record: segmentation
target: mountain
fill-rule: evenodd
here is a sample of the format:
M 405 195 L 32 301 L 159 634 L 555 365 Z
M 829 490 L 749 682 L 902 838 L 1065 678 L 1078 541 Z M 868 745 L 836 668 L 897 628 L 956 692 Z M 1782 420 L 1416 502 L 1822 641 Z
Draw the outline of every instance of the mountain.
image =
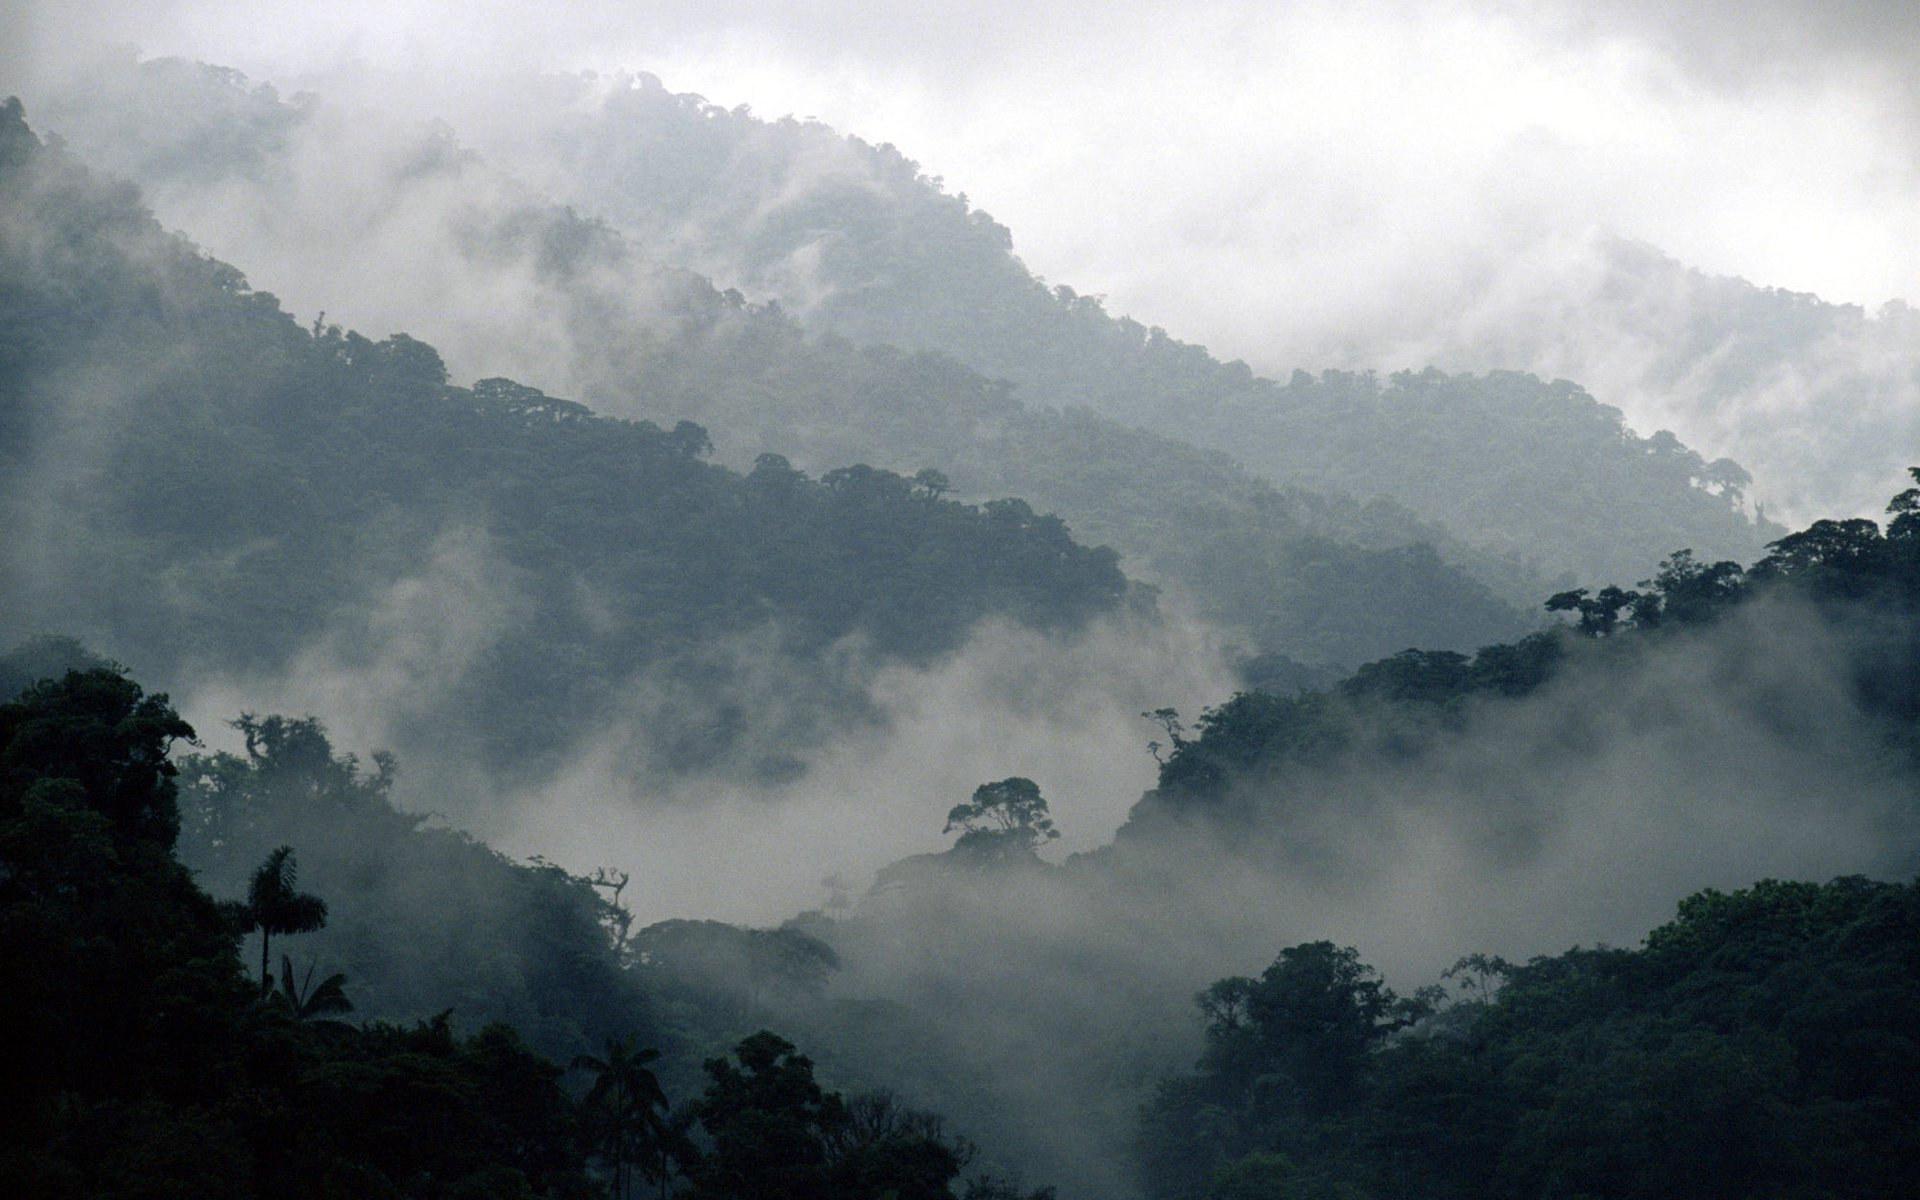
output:
M 1642 438 L 1624 425 L 1620 412 L 1572 386 L 1509 374 L 1306 377 L 1278 383 L 1155 329 L 1107 313 L 1099 299 L 1040 282 L 1013 254 L 1013 234 L 891 146 L 872 146 L 814 122 L 766 121 L 669 91 L 653 76 L 527 90 L 548 116 L 514 123 L 502 149 L 551 195 L 612 222 L 658 258 L 681 263 L 754 296 L 775 298 L 812 328 L 859 340 L 943 352 L 1040 403 L 1077 406 L 1231 455 L 1262 478 L 1364 498 L 1387 497 L 1497 553 L 1525 552 L 1549 575 L 1605 576 L 1645 567 L 1678 544 L 1708 557 L 1752 557 L 1778 529 L 1752 520 L 1739 505 L 1747 473 L 1733 461 L 1708 463 L 1663 432 Z M 1600 537 L 1584 514 L 1590 501 L 1603 502 L 1626 518 Z
M 1162 709 L 1161 775 L 1110 844 L 1051 862 L 1049 829 L 1032 803 L 975 826 L 956 804 L 952 848 L 888 866 L 864 896 L 796 923 L 834 949 L 839 966 L 826 1000 L 781 1011 L 827 1061 L 861 1060 L 860 1047 L 886 1047 L 896 1086 L 934 1096 L 999 1145 L 1085 1195 L 1113 1194 L 1141 1184 L 1132 1153 L 1144 1149 L 1148 1195 L 1208 1197 L 1212 1171 L 1255 1151 L 1335 1174 L 1322 1152 L 1414 1116 L 1414 1096 L 1397 1094 L 1359 1130 L 1321 1125 L 1351 1111 L 1259 1058 L 1279 1043 L 1225 1049 L 1254 1055 L 1246 1074 L 1170 1088 L 1139 1123 L 1159 1080 L 1222 1062 L 1189 1006 L 1199 980 L 1260 967 L 1281 947 L 1304 946 L 1304 979 L 1349 979 L 1367 961 L 1395 986 L 1422 987 L 1467 952 L 1520 962 L 1577 944 L 1637 937 L 1700 887 L 1743 888 L 1756 879 L 1911 878 L 1920 865 L 1912 782 L 1920 768 L 1919 487 L 1896 496 L 1887 530 L 1857 519 L 1816 522 L 1749 567 L 1671 556 L 1648 589 L 1574 589 L 1551 598 L 1567 624 L 1471 655 L 1407 650 L 1321 689 L 1241 693 L 1187 723 Z M 1363 1061 L 1394 1071 L 1391 1017 L 1413 1028 L 1436 1014 L 1384 1010 Z M 1524 1088 L 1525 1068 L 1515 1062 L 1503 1121 L 1527 1122 L 1554 1102 Z M 1028 794 L 1030 780 L 984 784 L 974 798 Z M 1633 1133 L 1631 1155 L 1658 1157 L 1659 1136 Z M 1366 1171 L 1390 1172 L 1396 1156 L 1365 1151 Z M 1894 937 L 1872 955 L 1899 974 Z M 1619 992 L 1608 990 L 1588 1013 L 1600 1023 Z M 1546 1036 L 1556 1019 L 1536 1010 L 1525 1019 Z M 1869 1118 L 1846 1134 L 1857 1143 L 1879 1127 Z M 1200 1015 L 1217 1022 L 1221 1005 L 1209 992 Z M 1845 1001 L 1821 1020 L 1845 1023 Z M 1455 1037 L 1444 1022 L 1423 1035 Z
M 114 74 L 56 106 L 54 120 L 89 157 L 135 176 L 170 220 L 206 232 L 239 261 L 256 262 L 317 304 L 428 333 L 460 369 L 556 380 L 599 412 L 671 423 L 692 418 L 711 432 L 721 460 L 744 470 L 764 451 L 815 473 L 858 461 L 909 473 L 935 467 L 958 498 L 1016 495 L 1062 515 L 1087 539 L 1119 548 L 1131 573 L 1165 587 L 1255 655 L 1278 655 L 1316 667 L 1345 667 L 1410 644 L 1473 647 L 1527 627 L 1513 606 L 1541 589 L 1523 554 L 1487 555 L 1402 507 L 1266 483 L 1225 456 L 1078 409 L 1034 402 L 938 353 L 903 352 L 809 332 L 778 304 L 755 304 L 671 263 L 600 219 L 541 199 L 543 194 L 437 129 L 394 128 L 390 118 L 278 94 L 218 69 L 164 59 Z M 142 126 L 122 114 L 159 108 L 177 119 Z
M 1632 420 L 1669 428 L 1693 445 L 1737 458 L 1756 478 L 1750 495 L 1778 519 L 1796 523 L 1838 513 L 1871 513 L 1882 495 L 1901 479 L 1920 428 L 1920 314 L 1899 300 L 1871 309 L 1694 269 L 1641 242 L 1598 234 L 1555 254 L 1552 274 L 1517 270 L 1468 302 L 1453 329 L 1436 331 L 1417 348 L 1424 360 L 1464 367 L 1504 364 L 1582 380 L 1625 410 Z
M 925 662 L 957 648 L 980 620 L 995 616 L 1039 630 L 1071 630 L 1124 606 L 1128 586 L 1112 551 L 1076 544 L 1062 522 L 1013 499 L 967 506 L 887 472 L 855 467 L 812 479 L 770 456 L 745 476 L 704 461 L 710 443 L 699 425 L 616 421 L 502 378 L 451 388 L 437 352 L 404 334 L 377 341 L 319 323 L 306 330 L 233 269 L 160 229 L 130 188 L 101 181 L 32 135 L 16 102 L 0 113 L 0 451 L 6 465 L 5 636 L 64 631 L 160 679 L 345 671 L 359 704 L 391 704 L 397 749 L 490 772 L 542 770 L 616 713 L 651 704 L 644 758 L 660 771 L 730 768 L 757 778 L 794 773 L 808 729 L 873 717 L 862 698 L 864 663 Z
M 1880 1196 L 1904 1190 L 1915 1156 L 1912 1092 L 1920 1050 L 1913 1040 L 1920 886 L 1847 877 L 1824 884 L 1767 881 L 1729 893 L 1710 890 L 1689 897 L 1635 949 L 1578 948 L 1518 965 L 1484 955 L 1469 956 L 1419 996 L 1397 997 L 1353 950 L 1322 941 L 1286 948 L 1261 976 L 1221 978 L 1196 997 L 1207 1035 L 1196 1073 L 1164 1080 L 1140 1124 L 1149 1197 L 1338 1196 L 1524 1197 L 1551 1194 L 1569 1178 L 1598 1196 L 1746 1197 L 1788 1190 L 1823 1196 Z

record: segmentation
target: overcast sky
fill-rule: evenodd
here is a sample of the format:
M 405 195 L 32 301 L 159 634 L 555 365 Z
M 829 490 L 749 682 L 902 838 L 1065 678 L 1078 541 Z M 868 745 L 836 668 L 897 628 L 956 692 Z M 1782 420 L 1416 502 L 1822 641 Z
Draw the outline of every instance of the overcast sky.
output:
M 0 19 L 0 66 L 22 81 L 103 41 L 224 63 L 290 91 L 354 67 L 413 71 L 411 105 L 457 107 L 448 81 L 500 68 L 650 70 L 672 87 L 767 115 L 811 115 L 873 141 L 891 141 L 1014 229 L 1018 253 L 1042 276 L 1110 297 L 1110 306 L 1273 370 L 1303 344 L 1330 358 L 1329 328 L 1300 341 L 1316 312 L 1355 329 L 1446 306 L 1459 278 L 1603 230 L 1643 239 L 1700 268 L 1870 306 L 1920 292 L 1920 125 L 1915 80 L 1920 29 L 1914 3 L 1769 2 L 1718 6 L 1726 15 L 1667 15 L 1708 6 L 1649 3 L 1082 3 L 877 4 L 848 0 L 408 4 L 391 0 L 229 4 L 153 1 L 122 5 L 12 4 Z

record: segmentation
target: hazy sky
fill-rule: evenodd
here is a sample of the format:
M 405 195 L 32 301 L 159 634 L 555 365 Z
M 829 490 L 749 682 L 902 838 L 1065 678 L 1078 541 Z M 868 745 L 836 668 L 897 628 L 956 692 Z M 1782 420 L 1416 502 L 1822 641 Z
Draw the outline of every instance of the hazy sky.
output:
M 1111 306 L 1275 370 L 1301 339 L 1276 332 L 1326 311 L 1346 325 L 1377 327 L 1444 304 L 1459 280 L 1602 230 L 1647 240 L 1695 266 L 1868 305 L 1920 293 L 1919 17 L 1913 4 L 1774 1 L 1677 18 L 1659 3 L 1114 3 L 876 5 L 855 0 L 416 4 L 377 2 L 215 4 L 154 0 L 135 5 L 14 5 L 0 20 L 0 66 L 22 80 L 101 41 L 225 63 L 289 90 L 349 67 L 401 70 L 393 101 L 456 113 L 477 69 L 650 69 L 670 86 L 768 115 L 811 115 L 874 141 L 892 141 L 1014 229 L 1018 251 L 1041 275 L 1110 297 Z

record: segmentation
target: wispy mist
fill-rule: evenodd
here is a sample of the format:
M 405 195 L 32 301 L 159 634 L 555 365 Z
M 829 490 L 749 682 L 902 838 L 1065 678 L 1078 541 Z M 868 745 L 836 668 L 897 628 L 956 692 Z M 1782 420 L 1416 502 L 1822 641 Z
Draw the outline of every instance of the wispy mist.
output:
M 869 897 L 836 939 L 846 960 L 841 993 L 941 1015 L 916 1025 L 923 1055 L 900 1069 L 903 1085 L 959 1091 L 970 1070 L 993 1081 L 991 1142 L 1087 1195 L 1125 1193 L 1124 1161 L 1136 1104 L 1154 1078 L 1189 1066 L 1197 1048 L 1191 993 L 1220 975 L 1256 973 L 1283 947 L 1322 938 L 1353 947 L 1409 992 L 1476 949 L 1518 960 L 1583 944 L 1631 945 L 1701 886 L 1739 887 L 1761 877 L 1821 879 L 1859 872 L 1896 878 L 1920 865 L 1909 790 L 1845 680 L 1855 634 L 1795 609 L 1762 604 L 1710 632 L 1652 654 L 1586 666 L 1524 700 L 1486 703 L 1456 735 L 1411 758 L 1384 740 L 1364 740 L 1337 761 L 1243 789 L 1234 800 L 1261 814 L 1252 822 L 1142 822 L 1113 847 L 1054 871 L 937 875 Z

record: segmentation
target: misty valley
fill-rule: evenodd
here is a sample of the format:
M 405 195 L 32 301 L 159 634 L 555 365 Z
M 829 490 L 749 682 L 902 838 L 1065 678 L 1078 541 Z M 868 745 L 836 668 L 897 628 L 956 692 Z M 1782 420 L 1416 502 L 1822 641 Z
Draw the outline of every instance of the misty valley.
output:
M 1514 258 L 1466 304 L 1406 295 L 1390 321 L 1333 286 L 1254 364 L 1169 331 L 1029 268 L 1005 226 L 891 142 L 671 89 L 655 75 L 477 64 L 417 93 L 364 58 L 266 80 L 218 62 L 115 48 L 58 64 L 48 42 L 1 62 L 0 330 L 0 1194 L 33 1198 L 533 1200 L 1873 1200 L 1920 1194 L 1920 331 L 1903 302 L 1866 310 L 1691 267 L 1638 236 L 1582 227 Z M 1158 232 L 1076 213 L 1077 238 L 1148 247 Z

